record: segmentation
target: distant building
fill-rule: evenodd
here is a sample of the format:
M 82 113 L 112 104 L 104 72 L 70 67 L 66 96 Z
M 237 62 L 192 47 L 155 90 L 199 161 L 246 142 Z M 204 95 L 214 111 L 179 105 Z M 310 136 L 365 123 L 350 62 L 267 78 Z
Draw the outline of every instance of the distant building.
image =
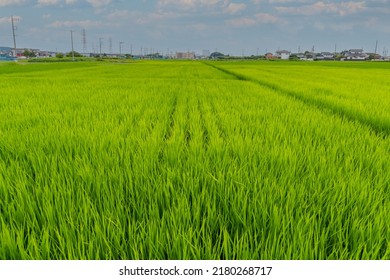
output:
M 40 56 L 39 55 L 40 50 L 39 49 L 25 48 L 18 48 L 15 50 L 16 56 L 16 57 L 21 58 L 25 58 L 25 52 L 27 51 L 32 53 L 36 56 Z M 13 48 L 12 51 L 14 50 Z
M 266 59 L 274 59 L 278 57 L 275 56 L 271 53 L 266 53 L 265 56 Z
M 207 58 L 210 56 L 210 51 L 208 50 L 203 50 L 202 53 L 202 57 Z
M 47 58 L 54 57 L 56 56 L 56 52 L 48 51 L 39 51 L 37 56 L 43 58 Z
M 320 53 L 314 53 L 313 59 L 316 60 L 324 60 L 324 56 Z
M 8 47 L 0 47 L 0 60 L 7 60 L 5 61 L 15 60 L 15 58 L 13 56 L 12 48 Z
M 386 58 L 381 56 L 381 55 L 373 53 L 367 53 L 368 57 L 368 59 L 379 61 L 379 60 L 383 60 Z
M 283 60 L 288 60 L 290 57 L 291 52 L 290 52 L 286 50 L 280 50 L 282 51 L 277 51 L 276 54 L 277 57 Z
M 193 52 L 176 52 L 175 58 L 178 59 L 195 59 L 195 53 Z
M 326 60 L 333 60 L 335 56 L 334 55 L 333 53 L 327 52 L 321 52 L 321 54 L 325 61 Z
M 296 56 L 299 60 L 305 60 L 306 57 L 305 57 L 304 53 L 297 53 Z
M 368 59 L 369 56 L 363 52 L 363 49 L 351 49 L 348 51 L 344 52 L 344 56 L 345 60 L 360 61 L 362 61 Z

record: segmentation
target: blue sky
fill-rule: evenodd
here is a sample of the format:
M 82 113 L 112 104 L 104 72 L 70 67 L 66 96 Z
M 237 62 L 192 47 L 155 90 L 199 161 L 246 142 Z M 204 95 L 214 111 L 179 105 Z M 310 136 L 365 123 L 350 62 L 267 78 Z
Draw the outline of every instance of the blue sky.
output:
M 83 52 L 82 29 L 86 30 L 87 51 L 99 51 L 99 38 L 102 38 L 102 52 L 109 52 L 111 39 L 113 52 L 119 52 L 119 42 L 125 42 L 121 45 L 124 53 L 132 50 L 135 55 L 146 49 L 162 53 L 180 51 L 194 51 L 200 54 L 203 49 L 234 55 L 264 53 L 268 51 L 274 52 L 280 48 L 292 51 L 309 50 L 314 46 L 315 51 L 333 51 L 336 43 L 338 51 L 351 48 L 362 48 L 368 52 L 374 51 L 378 39 L 378 53 L 382 53 L 384 48 L 390 48 L 390 0 L 327 1 L 308 0 L 176 0 L 5 0 L 0 0 L 0 46 L 13 46 L 10 18 L 11 14 L 17 18 L 17 46 L 47 50 L 70 51 L 70 30 L 74 30 L 74 44 L 77 51 Z

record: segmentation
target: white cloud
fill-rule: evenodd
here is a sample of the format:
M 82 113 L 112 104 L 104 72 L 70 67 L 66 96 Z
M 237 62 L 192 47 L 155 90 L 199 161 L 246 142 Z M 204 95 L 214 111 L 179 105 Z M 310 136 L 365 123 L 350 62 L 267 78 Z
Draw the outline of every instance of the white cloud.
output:
M 24 0 L 0 0 L 0 6 L 4 6 L 17 5 L 22 4 L 26 1 Z
M 269 3 L 309 3 L 316 2 L 315 0 L 269 0 Z
M 87 28 L 92 28 L 101 27 L 105 25 L 100 21 L 85 20 L 81 20 L 79 21 L 57 21 L 53 22 L 49 25 L 50 27 L 59 28 L 70 28 L 74 27 Z
M 353 1 L 336 3 L 332 3 L 320 1 L 310 5 L 306 5 L 298 7 L 275 7 L 275 9 L 281 13 L 289 14 L 308 15 L 315 15 L 324 13 L 333 14 L 338 14 L 342 16 L 360 11 L 366 9 L 365 1 L 358 1 L 360 2 Z
M 229 3 L 225 9 L 224 11 L 227 13 L 231 14 L 235 14 L 246 9 L 247 5 L 243 3 Z
M 273 15 L 265 13 L 259 13 L 255 15 L 257 22 L 264 23 L 276 23 L 280 21 L 281 20 L 277 17 Z
M 65 3 L 65 4 L 69 5 L 77 2 L 77 0 L 46 0 L 38 0 L 37 2 L 38 6 L 46 6 L 62 4 L 64 1 Z
M 1 17 L 0 20 L 0 25 L 9 25 L 11 22 L 11 17 Z M 15 22 L 20 22 L 22 19 L 22 17 L 18 16 L 13 16 Z
M 119 20 L 128 18 L 130 16 L 130 12 L 127 10 L 115 10 L 111 12 L 105 17 L 109 20 Z
M 101 8 L 111 3 L 113 1 L 111 0 L 85 0 L 89 3 L 95 8 Z
M 1 17 L 0 20 L 0 25 L 3 25 L 4 23 L 8 24 L 10 21 L 10 17 Z
M 277 17 L 271 14 L 265 13 L 258 13 L 251 17 L 246 17 L 238 18 L 226 21 L 232 26 L 236 27 L 240 27 L 251 26 L 262 24 L 267 24 L 272 23 L 274 24 L 279 23 L 283 23 L 283 21 Z
M 55 5 L 59 3 L 59 0 L 38 0 L 37 2 L 39 6 L 42 6 Z
M 134 11 L 124 10 L 114 10 L 106 15 L 105 17 L 108 21 L 113 22 L 118 22 L 123 21 L 130 22 L 141 25 L 147 24 L 155 22 L 160 22 L 166 20 L 175 19 L 184 16 L 181 14 L 169 11 L 158 11 L 146 13 Z
M 215 6 L 222 3 L 223 4 L 228 2 L 229 1 L 221 0 L 158 0 L 157 5 L 159 6 L 157 7 L 162 7 L 171 6 L 183 9 L 189 9 L 208 6 L 209 7 Z
M 38 7 L 39 6 L 45 6 L 62 4 L 64 3 L 68 5 L 73 4 L 79 1 L 80 0 L 37 0 Z M 101 8 L 111 3 L 113 1 L 111 0 L 83 0 L 86 2 L 90 4 L 95 8 Z M 6 0 L 10 2 L 12 1 Z M 21 1 L 23 0 L 18 0 Z

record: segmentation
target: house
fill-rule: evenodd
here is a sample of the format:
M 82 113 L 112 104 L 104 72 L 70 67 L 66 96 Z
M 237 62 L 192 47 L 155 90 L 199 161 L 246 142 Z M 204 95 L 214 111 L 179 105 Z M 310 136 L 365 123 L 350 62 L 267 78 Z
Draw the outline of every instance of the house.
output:
M 327 52 L 321 52 L 321 54 L 325 61 L 326 60 L 334 60 L 335 56 L 333 53 Z
M 304 54 L 304 58 L 303 58 L 300 60 L 313 61 L 315 59 L 316 55 L 316 53 L 307 51 Z
M 176 52 L 176 54 L 175 58 L 178 59 L 195 59 L 195 53 L 193 52 Z
M 12 56 L 13 52 L 12 54 L 12 49 L 9 47 L 0 47 L 0 55 L 6 56 L 4 55 L 11 56 Z
M 47 51 L 39 51 L 37 56 L 42 58 L 46 58 L 55 57 L 56 55 L 56 53 L 55 52 Z
M 378 60 L 382 60 L 385 58 L 381 56 L 381 55 L 373 53 L 367 53 L 368 57 L 368 59 L 373 60 L 380 61 Z
M 296 56 L 299 60 L 305 60 L 306 58 L 304 54 L 305 53 L 297 53 Z
M 315 53 L 314 55 L 314 59 L 317 60 L 323 60 L 326 58 L 321 54 L 323 53 Z
M 351 49 L 348 51 L 344 52 L 344 54 L 345 60 L 358 61 L 363 61 L 367 59 L 368 59 L 368 55 L 363 52 L 363 49 Z
M 288 60 L 290 57 L 291 52 L 284 50 L 280 50 L 282 51 L 277 51 L 276 54 L 277 57 L 283 60 Z
M 0 47 L 0 61 L 12 61 L 16 59 L 17 58 L 13 57 L 13 53 L 11 48 L 7 47 Z
M 266 53 L 265 56 L 266 59 L 274 59 L 278 57 L 275 56 L 271 53 Z

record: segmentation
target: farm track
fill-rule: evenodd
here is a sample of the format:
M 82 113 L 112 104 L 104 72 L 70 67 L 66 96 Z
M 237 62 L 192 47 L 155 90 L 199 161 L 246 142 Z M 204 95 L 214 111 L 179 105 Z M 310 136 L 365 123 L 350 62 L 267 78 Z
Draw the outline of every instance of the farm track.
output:
M 308 97 L 305 96 L 297 92 L 292 90 L 288 90 L 279 86 L 274 83 L 269 82 L 262 80 L 253 78 L 209 63 L 204 62 L 204 64 L 208 66 L 216 69 L 224 73 L 233 76 L 236 80 L 251 82 L 267 88 L 271 89 L 277 93 L 287 96 L 291 97 L 296 100 L 298 100 L 308 105 L 316 108 L 324 112 L 329 113 L 336 115 L 345 120 L 353 122 L 357 122 L 367 127 L 376 135 L 381 138 L 386 139 L 390 136 L 390 126 L 386 123 L 376 122 L 370 119 L 363 114 L 357 111 L 352 110 L 348 111 L 342 106 L 338 106 L 334 103 Z

